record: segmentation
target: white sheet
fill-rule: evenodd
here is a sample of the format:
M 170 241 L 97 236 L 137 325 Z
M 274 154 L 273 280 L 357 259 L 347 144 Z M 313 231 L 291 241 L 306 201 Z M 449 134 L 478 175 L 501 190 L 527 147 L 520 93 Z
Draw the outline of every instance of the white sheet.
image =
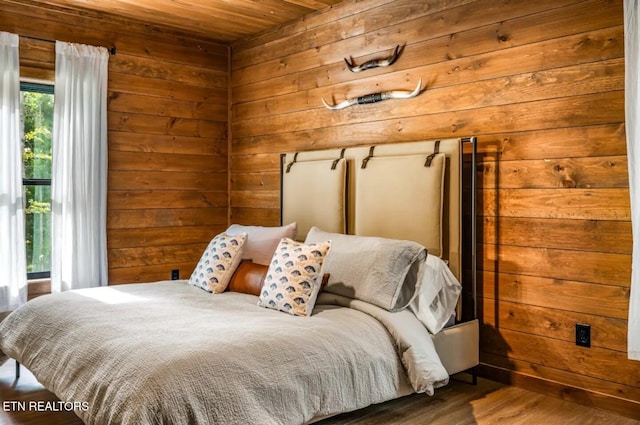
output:
M 435 335 L 448 325 L 455 311 L 462 287 L 451 271 L 446 263 L 441 259 L 433 255 L 427 255 L 423 271 L 422 282 L 420 286 L 420 291 L 410 304 L 409 308 L 431 333 Z

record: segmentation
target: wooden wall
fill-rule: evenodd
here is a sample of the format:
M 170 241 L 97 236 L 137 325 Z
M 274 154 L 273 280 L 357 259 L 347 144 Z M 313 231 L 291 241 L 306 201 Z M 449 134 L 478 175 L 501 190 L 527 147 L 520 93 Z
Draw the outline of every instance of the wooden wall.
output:
M 43 8 L 28 0 L 0 1 L 0 30 L 43 39 L 68 41 L 117 48 L 117 54 L 109 59 L 108 120 L 109 166 L 108 171 L 108 254 L 110 283 L 141 282 L 170 278 L 171 269 L 179 269 L 182 278 L 188 278 L 204 248 L 213 235 L 226 227 L 228 219 L 227 125 L 229 96 L 228 47 L 99 14 L 79 13 L 60 8 Z M 20 51 L 23 76 L 53 80 L 54 44 L 22 38 Z
M 492 0 L 413 1 L 409 0 L 346 1 L 331 9 L 232 45 L 232 90 L 231 219 L 235 222 L 269 225 L 279 224 L 278 166 L 280 152 L 478 135 L 481 164 L 477 171 L 482 186 L 478 192 L 479 219 L 481 354 L 482 374 L 580 402 L 601 406 L 640 417 L 640 363 L 626 360 L 626 338 L 632 244 L 624 124 L 624 69 L 622 0 L 552 0 L 496 2 Z M 337 101 L 377 91 L 414 88 L 420 77 L 429 88 L 416 99 L 390 101 L 332 112 L 323 108 L 319 98 Z M 405 44 L 401 57 L 393 66 L 355 74 L 347 70 L 342 57 L 352 56 L 356 63 L 388 55 L 397 44 Z M 575 346 L 575 323 L 591 324 L 592 348 Z
M 520 0 L 497 2 L 490 0 L 362 0 L 350 0 L 231 46 L 231 127 L 228 135 L 229 55 L 227 46 L 96 13 L 79 13 L 60 8 L 42 8 L 30 0 L 7 0 L 0 2 L 0 29 L 25 36 L 117 47 L 117 55 L 110 57 L 108 238 L 110 283 L 166 279 L 174 267 L 187 277 L 211 236 L 227 226 L 229 212 L 234 223 L 276 225 L 279 218 L 279 153 L 289 151 L 476 135 L 480 141 L 481 163 L 479 167 L 480 281 L 481 357 L 483 374 L 569 399 L 640 417 L 640 363 L 626 360 L 626 332 L 631 260 L 631 237 L 624 121 L 622 0 Z M 322 108 L 320 97 L 337 101 L 377 91 L 413 88 L 420 77 L 429 88 L 416 99 L 391 101 L 333 112 Z M 52 78 L 53 45 L 24 39 L 21 43 L 23 74 L 39 78 Z M 357 63 L 389 54 L 397 44 L 405 44 L 400 60 L 392 67 L 351 74 L 342 59 L 351 55 Z M 574 324 L 587 322 L 592 328 L 592 348 L 575 347 Z

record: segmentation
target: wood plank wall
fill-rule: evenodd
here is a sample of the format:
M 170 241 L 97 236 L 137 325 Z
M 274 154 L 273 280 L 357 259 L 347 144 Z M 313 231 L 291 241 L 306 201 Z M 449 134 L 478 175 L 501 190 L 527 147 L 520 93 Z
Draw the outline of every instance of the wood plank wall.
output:
M 279 220 L 278 159 L 281 152 L 478 135 L 481 163 L 478 172 L 481 188 L 478 193 L 479 219 L 481 352 L 482 374 L 583 403 L 597 405 L 640 418 L 640 363 L 626 360 L 626 340 L 632 241 L 631 234 L 624 122 L 624 69 L 622 0 L 516 0 L 504 3 L 487 0 L 376 0 L 346 1 L 328 10 L 232 45 L 232 92 L 231 219 L 236 222 L 276 226 Z M 414 88 L 420 77 L 429 88 L 416 99 L 390 101 L 332 112 L 323 108 L 319 98 L 337 101 L 374 92 Z M 405 45 L 401 56 L 393 66 L 355 74 L 346 69 L 343 58 L 351 56 L 356 63 L 388 55 L 397 44 Z M 575 323 L 591 324 L 592 348 L 575 346 Z
M 108 254 L 110 283 L 143 282 L 170 278 L 172 269 L 179 269 L 182 278 L 188 278 L 206 245 L 214 234 L 226 228 L 228 217 L 228 140 L 227 136 L 229 69 L 228 46 L 185 36 L 145 25 L 95 13 L 80 13 L 61 8 L 43 7 L 28 0 L 3 0 L 0 4 L 0 30 L 37 38 L 66 41 L 117 48 L 117 54 L 109 59 L 108 119 L 109 166 L 108 171 Z M 22 38 L 20 51 L 23 76 L 53 80 L 54 44 Z

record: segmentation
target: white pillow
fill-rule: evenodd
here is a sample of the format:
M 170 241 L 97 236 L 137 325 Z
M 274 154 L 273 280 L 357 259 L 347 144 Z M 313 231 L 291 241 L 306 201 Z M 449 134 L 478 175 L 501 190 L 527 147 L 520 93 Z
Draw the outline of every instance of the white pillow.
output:
M 227 235 L 226 233 L 221 233 L 213 238 L 203 253 L 189 280 L 189 284 L 199 287 L 207 292 L 218 293 L 224 292 L 233 274 L 242 258 L 242 252 L 246 239 L 246 234 L 244 233 L 234 236 Z
M 442 330 L 455 312 L 458 300 L 462 287 L 445 262 L 441 259 L 432 255 L 428 255 L 425 264 L 420 291 L 413 301 L 410 303 L 409 308 L 415 315 L 432 334 L 435 334 Z
M 297 223 L 294 222 L 284 226 L 274 227 L 248 226 L 236 224 L 231 225 L 226 231 L 227 234 L 232 236 L 247 233 L 247 239 L 244 249 L 242 259 L 251 259 L 254 263 L 268 266 L 270 263 L 275 250 L 281 239 L 286 238 L 295 239 L 297 230 Z
M 298 316 L 310 316 L 314 307 L 322 282 L 322 268 L 324 260 L 331 247 L 331 241 L 307 245 L 285 237 L 280 242 L 274 254 L 265 279 L 258 304 L 259 306 L 281 311 Z
M 331 240 L 331 251 L 325 261 L 323 271 L 331 275 L 324 291 L 368 302 L 389 311 L 398 311 L 406 308 L 417 292 L 421 283 L 420 276 L 427 250 L 420 244 L 410 241 L 383 238 L 327 233 L 313 226 L 307 237 L 305 243 L 315 243 L 325 240 Z

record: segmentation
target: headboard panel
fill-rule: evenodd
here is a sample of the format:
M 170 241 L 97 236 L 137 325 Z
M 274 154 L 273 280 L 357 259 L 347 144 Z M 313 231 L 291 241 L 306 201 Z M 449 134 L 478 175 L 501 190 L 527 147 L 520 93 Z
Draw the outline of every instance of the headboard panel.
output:
M 319 220 L 327 218 L 321 214 L 329 214 L 331 223 L 339 223 L 338 214 L 343 218 L 346 233 L 363 235 L 412 240 L 426 246 L 430 254 L 439 256 L 448 261 L 453 274 L 461 281 L 461 247 L 462 139 L 449 139 L 437 141 L 421 141 L 358 147 L 282 154 L 282 223 L 298 221 L 298 240 L 304 240 L 311 224 L 327 231 L 341 233 L 333 228 L 324 228 Z M 344 163 L 343 187 L 338 182 L 337 174 L 330 169 L 334 161 L 341 158 Z M 326 191 L 339 190 L 331 196 L 332 202 L 328 204 Z M 342 208 L 335 207 L 337 198 L 345 200 Z M 298 205 L 309 199 L 313 199 L 312 205 Z M 314 182 L 307 186 L 302 182 L 302 173 L 305 180 Z M 294 172 L 295 167 L 306 172 Z M 364 160 L 366 168 L 362 168 Z
M 343 158 L 330 159 L 308 160 L 297 162 L 292 161 L 285 166 L 282 182 L 282 194 L 288 194 L 282 198 L 281 220 L 287 224 L 296 220 L 298 239 L 303 239 L 313 225 L 326 231 L 334 233 L 345 233 L 347 229 L 346 225 L 347 161 Z
M 366 166 L 356 166 L 354 172 L 355 180 L 354 233 L 363 236 L 377 236 L 398 239 L 414 240 L 425 246 L 432 255 L 441 256 L 443 252 L 443 236 L 442 227 L 445 154 L 439 153 L 427 157 L 423 155 L 387 156 L 365 158 Z

